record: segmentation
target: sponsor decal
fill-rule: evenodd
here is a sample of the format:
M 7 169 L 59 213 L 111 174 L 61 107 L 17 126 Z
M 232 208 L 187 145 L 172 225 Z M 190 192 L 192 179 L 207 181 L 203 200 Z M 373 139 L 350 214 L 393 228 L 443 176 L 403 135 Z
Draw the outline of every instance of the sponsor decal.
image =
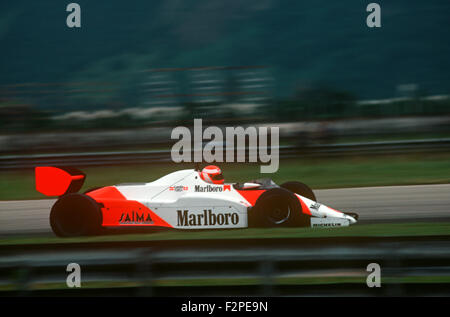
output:
M 229 185 L 221 186 L 205 185 L 207 186 L 195 185 L 195 192 L 223 192 L 225 186 L 231 186 Z M 230 188 L 227 189 L 230 190 Z
M 223 188 L 224 191 L 228 191 L 226 190 L 231 191 L 231 185 L 224 185 Z
M 146 212 L 140 213 L 133 211 L 131 213 L 127 212 L 128 213 L 122 213 L 121 218 L 120 216 L 119 223 L 122 224 L 153 224 L 153 221 L 150 215 L 150 213 Z
M 341 223 L 315 223 L 314 222 L 313 227 L 336 227 L 341 226 Z
M 173 186 L 169 187 L 169 190 L 172 191 L 179 192 L 183 191 L 187 191 L 188 190 L 188 186 L 185 186 L 179 185 L 177 186 Z
M 320 204 L 316 202 L 317 203 L 313 203 L 310 207 L 310 209 L 314 209 L 314 210 L 318 211 L 321 205 L 322 204 Z
M 234 212 L 228 213 L 213 213 L 211 209 L 206 209 L 201 213 L 192 213 L 188 210 L 177 210 L 177 226 L 203 226 L 226 225 L 235 225 L 239 223 L 239 217 L 238 213 Z

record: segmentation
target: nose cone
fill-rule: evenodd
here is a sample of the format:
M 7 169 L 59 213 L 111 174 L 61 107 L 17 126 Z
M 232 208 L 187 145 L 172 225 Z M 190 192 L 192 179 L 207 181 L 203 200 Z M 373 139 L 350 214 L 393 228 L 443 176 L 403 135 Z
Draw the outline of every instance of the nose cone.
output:
M 346 216 L 346 220 L 347 218 L 350 222 L 350 224 L 353 224 L 357 222 L 357 221 L 354 217 L 347 215 Z
M 346 212 L 345 214 L 348 218 L 350 220 L 350 224 L 356 223 L 359 217 L 357 213 L 350 212 Z

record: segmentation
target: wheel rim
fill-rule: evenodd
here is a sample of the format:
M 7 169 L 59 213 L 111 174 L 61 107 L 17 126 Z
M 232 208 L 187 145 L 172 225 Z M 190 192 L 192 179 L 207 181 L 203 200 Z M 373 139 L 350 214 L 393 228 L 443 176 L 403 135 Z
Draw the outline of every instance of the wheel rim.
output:
M 268 218 L 272 223 L 277 225 L 281 224 L 285 222 L 289 219 L 291 212 L 289 206 L 279 207 L 281 206 L 274 206 L 276 207 L 270 209 L 268 213 Z

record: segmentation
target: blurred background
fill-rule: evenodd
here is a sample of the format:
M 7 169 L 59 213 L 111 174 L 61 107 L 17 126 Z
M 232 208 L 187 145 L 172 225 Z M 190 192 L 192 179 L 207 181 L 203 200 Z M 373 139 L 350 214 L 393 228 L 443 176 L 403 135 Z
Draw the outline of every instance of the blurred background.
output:
M 28 250 L 56 252 L 46 245 L 52 238 L 47 215 L 54 200 L 47 200 L 34 190 L 33 167 L 37 165 L 66 165 L 80 167 L 87 175 L 86 188 L 125 182 L 150 181 L 172 171 L 193 165 L 172 163 L 170 156 L 172 128 L 180 125 L 191 126 L 194 118 L 203 118 L 203 126 L 280 126 L 280 170 L 269 176 L 279 183 L 290 180 L 301 180 L 316 190 L 320 201 L 338 209 L 355 211 L 361 214 L 361 225 L 343 234 L 353 237 L 343 243 L 365 236 L 442 236 L 447 240 L 449 232 L 450 128 L 450 4 L 449 0 L 417 1 L 376 1 L 381 7 L 381 28 L 369 28 L 366 24 L 368 1 L 332 2 L 328 1 L 220 0 L 76 1 L 81 7 L 81 28 L 66 27 L 67 3 L 55 0 L 34 2 L 19 0 L 0 3 L 0 240 L 4 267 L 0 279 L 13 276 L 12 289 L 29 290 L 29 266 L 42 266 L 42 256 L 23 258 L 16 253 Z M 405 295 L 420 290 L 447 295 L 450 267 L 447 256 L 439 263 L 433 260 L 448 253 L 429 241 L 414 249 L 418 242 L 405 239 L 404 249 L 395 249 L 395 242 L 383 250 L 380 260 L 400 257 L 400 263 L 389 262 L 394 287 L 374 295 Z M 343 272 L 319 259 L 332 251 L 325 242 L 323 252 L 311 259 L 311 267 L 321 264 L 325 271 L 297 272 L 299 250 L 288 251 L 293 270 L 286 278 L 296 286 L 285 294 L 331 294 L 328 287 L 315 293 L 310 285 L 322 284 L 325 274 L 337 290 L 356 280 L 359 286 L 347 294 L 371 294 L 365 286 L 364 264 L 372 259 L 363 252 L 357 256 L 352 245 L 337 255 L 346 268 L 348 256 L 358 257 Z M 226 181 L 241 181 L 260 177 L 259 164 L 223 164 Z M 240 234 L 221 233 L 226 236 L 266 238 L 309 235 L 310 231 L 256 232 L 243 230 Z M 273 294 L 269 286 L 276 271 L 259 261 L 257 272 L 265 277 L 261 294 Z M 404 254 L 422 255 L 429 251 L 430 262 L 422 264 Z M 58 266 L 75 255 L 71 253 L 55 259 Z M 141 264 L 149 259 L 133 253 L 129 256 Z M 142 282 L 147 271 L 141 267 L 137 281 Z M 195 270 L 190 286 L 197 284 L 199 271 Z M 220 285 L 214 275 L 205 284 Z M 399 274 L 406 267 L 413 267 L 406 277 Z M 382 242 L 371 240 L 372 252 Z M 194 258 L 206 253 L 193 248 Z M 204 239 L 213 239 L 215 234 L 205 234 Z M 138 239 L 159 239 L 157 235 Z M 256 257 L 262 255 L 249 246 Z M 162 281 L 163 288 L 173 282 Z M 329 235 L 326 229 L 317 235 Z M 79 258 L 90 262 L 91 256 Z M 359 246 L 368 247 L 364 239 Z M 219 253 L 217 263 L 224 260 Z
M 448 183 L 450 134 L 450 44 L 447 40 L 450 5 L 446 0 L 378 2 L 381 7 L 381 28 L 369 28 L 366 24 L 368 2 L 350 1 L 343 4 L 331 4 L 326 1 L 219 1 L 137 1 L 130 5 L 122 1 L 78 1 L 81 8 L 81 28 L 66 27 L 66 4 L 50 0 L 37 3 L 18 1 L 0 4 L 0 41 L 1 45 L 0 74 L 0 145 L 1 199 L 40 198 L 31 185 L 32 168 L 37 165 L 55 164 L 97 168 L 89 171 L 88 185 L 96 186 L 130 180 L 147 181 L 177 167 L 170 160 L 171 130 L 178 125 L 191 126 L 194 118 L 203 118 L 203 126 L 280 126 L 280 158 L 286 161 L 273 179 L 282 180 L 289 175 L 301 178 L 316 188 L 325 188 L 370 185 Z M 236 165 L 229 166 L 228 181 L 241 181 L 243 176 L 253 178 L 257 171 L 249 164 L 244 172 Z M 125 164 L 140 168 L 139 172 L 103 168 Z
M 366 3 L 351 1 L 344 4 L 331 4 L 326 1 L 233 1 L 137 1 L 130 5 L 122 1 L 78 1 L 81 7 L 82 28 L 67 28 L 65 4 L 57 1 L 1 3 L 0 19 L 1 67 L 0 84 L 0 152 L 5 153 L 32 152 L 108 148 L 148 147 L 170 141 L 165 130 L 179 124 L 192 124 L 193 117 L 201 117 L 205 121 L 230 125 L 272 123 L 284 127 L 282 138 L 294 137 L 294 141 L 327 143 L 360 140 L 435 137 L 449 136 L 450 45 L 447 40 L 450 5 L 446 0 L 380 2 L 382 10 L 382 28 L 369 28 L 366 24 Z

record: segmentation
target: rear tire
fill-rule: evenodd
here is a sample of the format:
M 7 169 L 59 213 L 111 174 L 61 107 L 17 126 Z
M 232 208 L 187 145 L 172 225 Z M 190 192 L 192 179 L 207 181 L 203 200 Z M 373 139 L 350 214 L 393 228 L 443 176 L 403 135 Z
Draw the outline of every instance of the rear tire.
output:
M 295 181 L 291 181 L 289 182 L 283 183 L 280 187 L 284 188 L 290 191 L 299 195 L 307 198 L 314 201 L 317 201 L 316 197 L 314 193 L 310 187 L 303 183 Z
M 90 235 L 94 235 L 99 233 L 101 229 L 102 219 L 100 208 L 95 200 L 88 196 L 76 193 L 64 195 L 53 205 L 50 215 L 50 224 L 53 231 L 58 237 L 69 237 Z
M 298 199 L 294 194 L 283 188 L 274 188 L 265 192 L 260 196 L 251 210 L 249 216 L 249 226 L 264 227 L 290 227 L 309 226 L 309 217 L 302 213 L 302 208 Z

